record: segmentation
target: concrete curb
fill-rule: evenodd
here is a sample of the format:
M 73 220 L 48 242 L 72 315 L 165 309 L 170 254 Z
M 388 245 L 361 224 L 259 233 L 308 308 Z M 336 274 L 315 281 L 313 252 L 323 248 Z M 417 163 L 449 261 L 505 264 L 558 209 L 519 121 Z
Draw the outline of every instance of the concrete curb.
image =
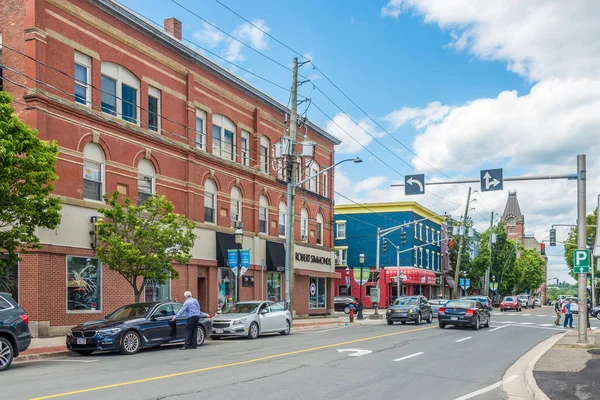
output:
M 533 374 L 533 370 L 538 360 L 569 332 L 555 335 L 538 344 L 520 358 L 510 367 L 506 371 L 502 379 L 502 389 L 506 394 L 508 399 L 520 399 L 549 400 L 545 393 L 538 387 Z
M 71 351 L 56 351 L 58 352 L 41 353 L 21 355 L 15 358 L 13 362 L 19 362 L 37 360 L 44 359 L 53 358 L 71 355 Z

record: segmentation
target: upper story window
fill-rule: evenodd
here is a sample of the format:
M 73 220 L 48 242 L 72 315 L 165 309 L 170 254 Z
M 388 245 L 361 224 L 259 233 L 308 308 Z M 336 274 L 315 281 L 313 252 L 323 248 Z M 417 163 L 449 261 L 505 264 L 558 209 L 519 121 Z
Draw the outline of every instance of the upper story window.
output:
M 231 191 L 230 206 L 231 227 L 236 227 L 236 221 L 242 221 L 242 198 L 240 190 L 236 187 L 233 187 Z
M 301 211 L 301 222 L 300 226 L 301 238 L 302 241 L 308 241 L 308 213 L 307 211 L 304 207 Z
M 76 102 L 87 106 L 91 106 L 91 58 L 88 56 L 76 51 L 74 56 L 75 60 L 74 67 L 74 75 L 75 79 L 74 84 L 74 97 Z
M 509 216 L 507 219 L 507 225 L 516 225 L 516 218 L 513 216 Z
M 322 185 L 322 194 L 323 196 L 328 198 L 329 197 L 328 186 L 328 177 L 329 171 L 328 171 L 321 174 Z
M 160 131 L 161 119 L 161 94 L 160 90 L 150 86 L 148 88 L 148 127 L 149 129 L 157 132 Z
M 426 249 L 426 268 L 430 269 L 430 257 L 429 259 L 430 250 L 428 249 Z
M 235 161 L 235 155 L 236 151 L 235 144 L 235 136 L 236 128 L 232 121 L 222 115 L 214 114 L 212 121 L 213 122 L 212 129 L 212 153 L 217 156 L 231 161 Z
M 414 224 L 414 238 L 417 239 L 418 239 L 418 226 L 416 221 Z
M 306 170 L 307 178 L 311 177 L 306 183 L 306 189 L 319 194 L 319 175 L 320 169 L 319 164 L 313 161 L 307 166 Z
M 336 239 L 345 239 L 346 237 L 346 221 L 339 221 L 337 222 L 336 223 L 336 231 L 337 231 L 336 235 Z
M 347 265 L 347 248 L 335 248 L 335 259 L 336 265 Z
M 206 121 L 206 112 L 202 110 L 197 108 L 196 111 L 196 147 L 200 149 L 205 149 L 206 143 L 206 137 L 205 133 L 206 129 L 205 127 Z
M 269 171 L 269 156 L 270 142 L 268 138 L 264 135 L 262 135 L 260 139 L 260 170 L 263 172 L 268 173 Z
M 103 112 L 119 117 L 128 122 L 139 124 L 138 114 L 140 85 L 139 81 L 130 71 L 119 65 L 108 62 L 103 62 L 101 66 L 101 88 L 102 92 L 101 99 L 101 107 Z
M 423 225 L 421 222 L 419 225 L 419 240 L 423 241 Z
M 316 218 L 316 244 L 319 245 L 323 245 L 323 216 L 319 213 Z
M 250 164 L 250 133 L 246 131 L 242 130 L 241 137 L 241 161 L 242 165 L 247 166 L 251 165 Z
M 421 248 L 423 247 L 419 248 L 420 258 L 419 267 L 423 267 L 423 248 Z
M 138 204 L 142 204 L 149 198 L 155 194 L 155 170 L 153 164 L 149 160 L 145 159 L 141 159 L 139 163 L 138 170 Z
M 415 245 L 413 248 L 414 252 L 414 266 L 417 267 L 418 263 L 418 249 Z
M 103 151 L 100 146 L 94 143 L 88 143 L 84 149 L 83 181 L 84 187 L 83 191 L 84 199 L 99 201 L 101 201 L 105 191 L 104 176 L 105 173 L 104 168 L 105 157 Z
M 211 179 L 207 179 L 204 185 L 204 223 L 216 223 L 216 212 L 215 214 L 216 206 L 216 192 L 217 192 L 215 183 Z
M 281 237 L 285 237 L 286 235 L 286 226 L 287 206 L 285 202 L 280 202 L 279 207 L 279 236 Z
M 429 226 L 426 226 L 426 242 L 429 242 Z
M 268 205 L 269 207 L 267 196 L 261 195 L 259 199 L 259 233 L 268 234 Z

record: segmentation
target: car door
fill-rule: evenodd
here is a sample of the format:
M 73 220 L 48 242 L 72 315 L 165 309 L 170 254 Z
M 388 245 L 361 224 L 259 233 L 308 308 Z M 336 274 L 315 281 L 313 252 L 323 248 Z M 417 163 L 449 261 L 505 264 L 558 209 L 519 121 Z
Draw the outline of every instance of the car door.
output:
M 420 306 L 421 316 L 423 316 L 425 318 L 429 318 L 430 312 L 431 314 L 431 309 L 425 297 L 420 297 Z
M 286 316 L 286 309 L 280 304 L 276 303 L 269 306 L 270 315 L 273 320 L 274 325 L 273 329 L 278 332 L 285 330 L 287 325 Z
M 158 306 L 153 310 L 147 320 L 142 324 L 141 331 L 146 340 L 150 344 L 154 344 L 168 341 L 170 335 L 171 329 L 169 322 L 173 315 L 173 309 L 170 303 L 166 303 Z
M 275 320 L 270 310 L 270 306 L 274 303 L 270 302 L 266 302 L 261 304 L 258 311 L 258 316 L 260 328 L 260 332 L 271 332 L 275 331 L 277 325 Z
M 185 313 L 176 319 L 175 324 L 171 323 L 172 329 L 171 334 L 173 337 L 172 341 L 178 341 L 185 340 L 185 326 L 187 323 L 187 318 Z M 172 303 L 173 310 L 174 314 L 173 315 L 177 314 L 183 306 L 181 303 Z

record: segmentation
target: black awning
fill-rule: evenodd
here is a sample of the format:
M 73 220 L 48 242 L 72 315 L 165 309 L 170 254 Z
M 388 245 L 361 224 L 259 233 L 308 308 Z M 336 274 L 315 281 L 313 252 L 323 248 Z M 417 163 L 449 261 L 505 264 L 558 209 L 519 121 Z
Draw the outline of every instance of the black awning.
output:
M 216 247 L 217 263 L 218 267 L 228 267 L 228 249 L 237 249 L 237 244 L 236 244 L 234 235 L 226 233 L 216 232 Z
M 278 272 L 285 272 L 285 264 L 286 250 L 284 244 L 278 242 L 266 241 L 266 259 L 267 271 Z

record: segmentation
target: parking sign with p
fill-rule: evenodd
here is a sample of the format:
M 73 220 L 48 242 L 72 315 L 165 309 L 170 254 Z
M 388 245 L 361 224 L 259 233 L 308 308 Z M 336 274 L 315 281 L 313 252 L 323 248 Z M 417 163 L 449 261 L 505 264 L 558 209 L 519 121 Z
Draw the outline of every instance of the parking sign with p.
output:
M 589 273 L 590 265 L 590 254 L 589 250 L 585 249 L 577 249 L 579 250 L 574 250 L 573 267 L 575 273 Z

